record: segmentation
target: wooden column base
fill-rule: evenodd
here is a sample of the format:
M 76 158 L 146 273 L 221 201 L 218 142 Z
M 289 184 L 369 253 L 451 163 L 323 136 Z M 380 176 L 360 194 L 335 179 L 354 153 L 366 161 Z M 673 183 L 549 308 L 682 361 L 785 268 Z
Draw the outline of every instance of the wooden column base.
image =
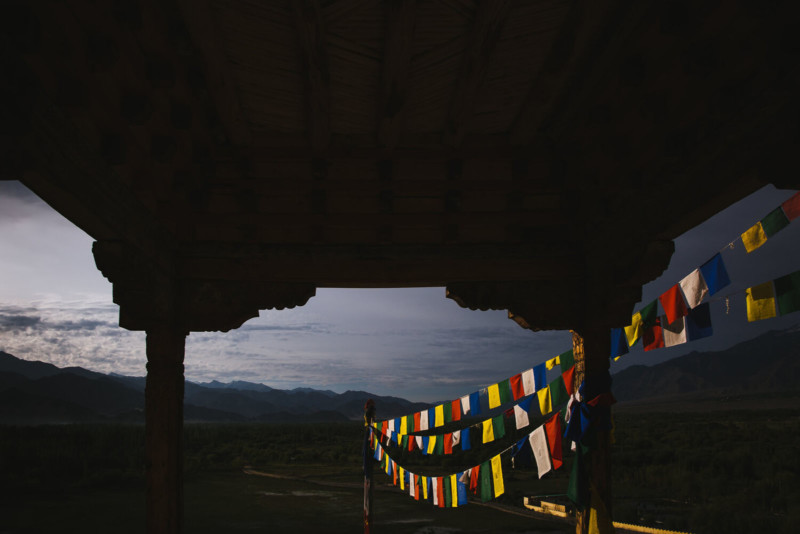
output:
M 147 374 L 145 396 L 147 507 L 147 534 L 174 534 L 182 532 L 183 512 L 183 435 L 184 355 L 185 333 L 176 329 L 164 326 L 147 330 Z

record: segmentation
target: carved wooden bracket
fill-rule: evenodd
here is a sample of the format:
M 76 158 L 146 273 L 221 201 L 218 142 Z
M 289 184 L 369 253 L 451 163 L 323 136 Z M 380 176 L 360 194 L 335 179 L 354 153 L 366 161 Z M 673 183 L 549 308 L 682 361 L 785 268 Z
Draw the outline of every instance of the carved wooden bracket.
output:
M 305 304 L 316 292 L 315 285 L 306 283 L 250 282 L 219 279 L 187 279 L 156 269 L 152 264 L 138 255 L 133 248 L 121 242 L 110 241 L 94 242 L 93 249 L 96 265 L 113 284 L 113 301 L 120 306 L 120 326 L 130 330 L 149 330 L 168 323 L 184 331 L 226 331 L 237 328 L 250 319 L 258 316 L 261 309 L 283 309 Z

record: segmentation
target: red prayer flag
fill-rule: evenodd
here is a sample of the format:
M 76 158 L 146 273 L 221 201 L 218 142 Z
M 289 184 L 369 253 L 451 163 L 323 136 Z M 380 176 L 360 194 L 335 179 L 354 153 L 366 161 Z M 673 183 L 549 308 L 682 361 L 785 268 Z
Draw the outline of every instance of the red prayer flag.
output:
M 388 421 L 383 421 L 382 424 L 382 433 L 385 437 L 387 435 L 388 431 Z
M 675 284 L 674 286 L 660 296 L 659 299 L 670 324 L 674 323 L 678 319 L 688 314 L 688 310 L 684 301 L 679 284 Z
M 440 508 L 445 506 L 443 479 L 442 477 L 436 477 L 437 485 L 437 495 L 438 505 Z
M 474 493 L 472 494 L 477 494 L 478 487 L 479 483 L 480 465 L 476 465 L 476 466 L 472 468 L 469 485 L 469 489 Z
M 790 198 L 784 202 L 781 206 L 786 216 L 790 221 L 800 216 L 800 192 L 796 193 Z
M 414 483 L 414 488 L 415 500 L 420 500 L 420 492 L 419 479 L 419 475 L 414 474 L 416 475 L 413 475 L 414 480 L 413 485 Z
M 560 414 L 560 410 L 545 423 L 545 428 L 553 466 L 554 470 L 558 469 L 563 463 L 562 446 L 561 440 L 562 432 Z
M 444 454 L 452 454 L 452 433 L 448 433 L 444 435 Z
M 414 427 L 415 431 L 417 431 L 421 430 L 421 416 L 420 412 L 416 412 L 414 415 Z
M 411 452 L 414 450 L 416 445 L 416 441 L 415 436 L 409 434 L 408 439 L 408 451 Z
M 460 399 L 458 399 L 451 402 L 451 417 L 452 421 L 461 421 L 461 404 Z
M 393 460 L 388 460 L 392 462 L 393 479 L 393 483 L 396 487 L 398 483 L 398 470 L 396 464 Z
M 573 394 L 573 386 L 575 366 L 574 365 L 566 371 L 562 373 L 563 380 L 568 394 L 571 395 Z
M 648 351 L 664 347 L 664 343 L 663 334 L 661 326 L 657 323 L 651 327 L 644 330 L 643 335 L 643 341 L 644 351 Z
M 518 374 L 510 378 L 510 384 L 514 400 L 518 400 L 524 396 L 524 390 L 522 382 L 521 374 Z

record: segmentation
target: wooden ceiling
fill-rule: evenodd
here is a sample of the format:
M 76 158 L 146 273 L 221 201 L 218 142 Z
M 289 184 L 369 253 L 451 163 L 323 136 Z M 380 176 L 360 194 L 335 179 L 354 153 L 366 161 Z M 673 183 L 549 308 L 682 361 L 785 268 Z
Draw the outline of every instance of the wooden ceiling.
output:
M 181 299 L 193 302 L 191 330 L 228 329 L 265 307 L 300 305 L 319 287 L 447 286 L 452 296 L 465 307 L 508 309 L 536 328 L 568 328 L 586 322 L 588 313 L 612 324 L 626 320 L 644 282 L 656 277 L 668 264 L 673 238 L 765 183 L 797 188 L 798 92 L 796 9 L 792 2 L 678 2 L 531 0 L 396 0 L 186 0 L 55 1 L 6 3 L 3 8 L 2 178 L 19 179 L 95 239 L 97 264 L 115 284 L 115 300 L 136 311 L 122 325 L 141 329 L 153 279 L 179 281 Z M 215 319 L 215 306 L 237 308 L 228 321 Z

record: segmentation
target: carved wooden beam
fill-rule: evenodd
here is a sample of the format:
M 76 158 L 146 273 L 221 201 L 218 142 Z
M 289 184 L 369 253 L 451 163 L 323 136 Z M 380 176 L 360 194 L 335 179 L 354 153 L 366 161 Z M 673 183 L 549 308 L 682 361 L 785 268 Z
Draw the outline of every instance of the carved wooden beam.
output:
M 314 151 L 322 151 L 328 146 L 331 134 L 330 127 L 330 101 L 331 97 L 329 60 L 325 40 L 325 32 L 319 2 L 315 0 L 300 0 L 291 2 L 298 36 L 302 66 L 302 72 L 305 77 L 306 120 L 309 140 Z
M 455 92 L 452 98 L 442 142 L 447 145 L 458 146 L 467 132 L 468 123 L 473 113 L 480 90 L 486 77 L 495 47 L 511 8 L 512 0 L 504 0 L 489 2 L 479 2 L 471 33 L 472 37 L 466 50 L 461 65 Z
M 387 3 L 387 24 L 383 60 L 383 67 L 378 115 L 378 137 L 380 144 L 390 150 L 396 146 L 404 128 L 407 105 L 408 79 L 416 13 L 416 0 L 404 0 Z
M 342 245 L 320 244 L 249 245 L 218 243 L 198 243 L 183 251 L 180 276 L 192 279 L 207 279 L 220 278 L 245 281 L 278 280 L 293 283 L 312 283 L 318 287 L 404 287 L 443 286 L 452 282 L 478 280 L 547 280 L 555 284 L 574 284 L 582 274 L 580 258 L 567 252 L 544 252 L 537 243 L 491 244 L 363 244 Z

